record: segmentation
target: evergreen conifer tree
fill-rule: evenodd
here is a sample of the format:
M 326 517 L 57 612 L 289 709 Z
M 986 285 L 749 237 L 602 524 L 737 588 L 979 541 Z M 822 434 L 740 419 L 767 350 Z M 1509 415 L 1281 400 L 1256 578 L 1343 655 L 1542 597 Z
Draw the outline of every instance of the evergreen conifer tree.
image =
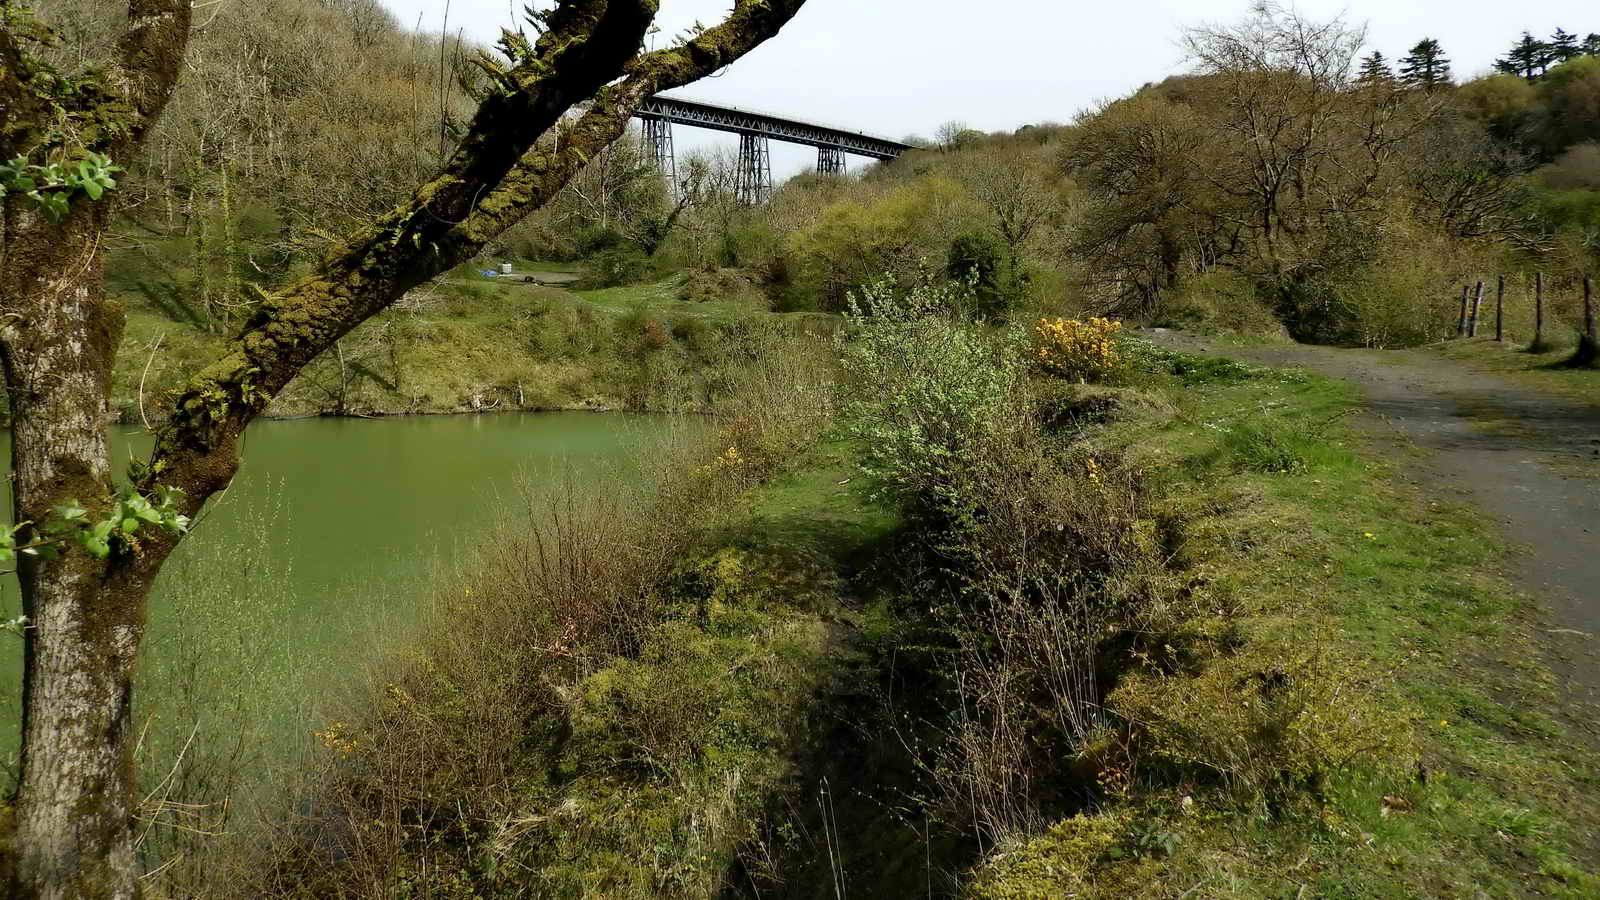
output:
M 1558 27 L 1548 43 L 1548 54 L 1552 64 L 1558 64 L 1566 62 L 1583 54 L 1583 48 L 1576 34 L 1569 33 Z
M 1533 37 L 1530 32 L 1524 32 L 1522 36 L 1512 47 L 1506 56 L 1495 61 L 1495 68 L 1502 73 L 1519 75 L 1530 81 L 1535 80 L 1543 74 L 1551 59 L 1551 49 L 1550 45 Z
M 1401 58 L 1399 71 L 1401 83 L 1406 87 L 1431 91 L 1449 86 L 1452 82 L 1450 61 L 1445 55 L 1439 42 L 1427 37 L 1412 47 L 1407 56 Z
M 1600 56 L 1600 33 L 1589 33 L 1582 43 L 1583 52 L 1587 55 Z
M 1361 60 L 1360 68 L 1357 80 L 1358 84 L 1365 86 L 1387 85 L 1393 82 L 1394 74 L 1386 57 L 1379 51 L 1375 51 Z

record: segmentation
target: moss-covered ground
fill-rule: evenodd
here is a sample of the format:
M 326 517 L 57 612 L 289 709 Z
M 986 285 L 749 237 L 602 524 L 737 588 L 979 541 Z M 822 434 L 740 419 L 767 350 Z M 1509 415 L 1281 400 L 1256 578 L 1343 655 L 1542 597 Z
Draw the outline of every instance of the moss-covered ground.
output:
M 547 766 L 528 777 L 523 798 L 529 812 L 493 839 L 490 854 L 498 871 L 486 879 L 538 897 L 713 897 L 739 872 L 748 883 L 778 881 L 774 862 L 804 838 L 787 815 L 770 813 L 803 804 L 810 750 L 832 726 L 830 701 L 868 665 L 854 645 L 850 586 L 876 545 L 897 530 L 896 518 L 869 501 L 853 474 L 848 447 L 825 438 L 769 481 L 744 495 L 661 587 L 666 613 L 647 633 L 637 654 L 618 658 L 584 678 L 573 706 L 578 711 L 561 735 L 534 738 L 550 748 Z
M 1140 468 L 1168 527 L 1167 550 L 1197 602 L 1167 649 L 1181 666 L 1133 664 L 1106 699 L 1111 710 L 1138 726 L 1116 770 L 1086 807 L 1030 839 L 1011 840 L 963 875 L 973 852 L 956 823 L 939 824 L 918 807 L 930 789 L 915 752 L 872 736 L 885 669 L 917 648 L 884 652 L 903 636 L 884 575 L 902 562 L 898 519 L 872 499 L 849 443 L 828 438 L 746 497 L 672 584 L 676 607 L 635 659 L 605 668 L 586 681 L 584 709 L 561 761 L 537 789 L 539 808 L 566 811 L 528 830 L 515 856 L 549 896 L 700 896 L 745 885 L 746 896 L 813 896 L 842 879 L 848 897 L 957 892 L 970 897 L 1595 897 L 1600 785 L 1593 748 L 1561 713 L 1552 676 L 1540 663 L 1527 600 L 1509 586 L 1487 522 L 1472 509 L 1420 493 L 1402 477 L 1406 458 L 1375 442 L 1351 415 L 1357 402 L 1349 385 L 1300 373 L 1173 357 L 1175 373 L 1124 391 L 1118 414 L 1080 434 L 1093 452 Z M 1290 697 L 1262 718 L 1257 681 L 1290 684 Z
M 1148 469 L 1185 528 L 1174 553 L 1203 578 L 1211 614 L 1197 614 L 1197 630 L 1228 628 L 1235 644 L 1229 653 L 1153 687 L 1134 680 L 1113 691 L 1108 703 L 1126 713 L 1149 708 L 1145 690 L 1170 703 L 1151 741 L 1139 749 L 1127 785 L 1032 841 L 1005 848 L 978 871 L 967 892 L 976 898 L 1113 897 L 1600 897 L 1596 755 L 1578 723 L 1563 721 L 1551 674 L 1540 664 L 1527 600 L 1503 578 L 1501 554 L 1481 513 L 1415 490 L 1400 474 L 1405 461 L 1352 423 L 1353 389 L 1336 381 L 1209 362 L 1166 388 L 1179 416 L 1110 425 L 1091 440 L 1124 449 Z M 1328 715 L 1298 715 L 1290 725 L 1342 741 L 1333 775 L 1263 799 L 1236 790 L 1251 764 L 1249 747 L 1231 754 L 1177 725 L 1223 734 L 1236 721 L 1228 710 L 1252 703 L 1250 684 L 1227 676 L 1232 659 L 1271 660 L 1292 679 L 1299 667 L 1349 695 L 1321 698 Z

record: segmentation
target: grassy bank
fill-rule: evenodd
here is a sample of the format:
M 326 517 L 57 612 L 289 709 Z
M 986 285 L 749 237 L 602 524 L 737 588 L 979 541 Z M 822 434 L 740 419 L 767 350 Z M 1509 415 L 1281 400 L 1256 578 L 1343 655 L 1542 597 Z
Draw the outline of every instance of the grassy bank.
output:
M 233 876 L 262 896 L 821 897 L 1234 897 L 1595 896 L 1600 784 L 1593 749 L 1563 720 L 1528 626 L 1530 607 L 1500 576 L 1501 558 L 1482 516 L 1408 486 L 1397 454 L 1354 424 L 1352 388 L 1336 381 L 1159 351 L 1140 342 L 1089 340 L 1094 384 L 1006 361 L 1029 347 L 1010 337 L 913 313 L 900 320 L 885 301 L 881 320 L 855 319 L 837 419 L 827 353 L 815 343 L 800 360 L 771 343 L 722 395 L 714 438 L 656 450 L 647 484 L 592 492 L 543 491 L 440 587 L 429 637 L 394 651 L 318 729 L 319 755 L 281 821 L 208 851 L 216 863 L 182 869 L 205 884 L 156 884 L 155 896 L 206 896 Z M 859 353 L 900 369 L 888 391 Z
M 1344 416 L 1354 403 L 1349 386 L 1319 378 L 1180 359 L 1165 391 L 1179 411 L 1171 420 L 1113 423 L 1090 440 L 1152 474 L 1166 510 L 1184 524 L 1171 556 L 1193 579 L 1197 602 L 1161 652 L 1139 662 L 1106 699 L 1129 727 L 1127 766 L 1115 788 L 1034 839 L 1012 842 L 978 871 L 968 894 L 983 898 L 1195 895 L 1241 897 L 1594 896 L 1597 773 L 1593 748 L 1549 712 L 1559 707 L 1529 630 L 1530 606 L 1500 576 L 1501 556 L 1480 513 L 1418 493 Z
M 828 414 L 832 363 L 827 343 L 755 330 L 743 334 L 745 361 L 718 396 L 711 429 L 695 428 L 644 449 L 638 464 L 607 480 L 546 484 L 507 504 L 506 518 L 440 579 L 420 632 L 367 660 L 350 660 L 351 683 L 323 701 L 312 724 L 318 750 L 308 766 L 281 785 L 282 806 L 259 822 L 235 822 L 229 833 L 164 841 L 186 851 L 150 883 L 153 896 L 472 896 L 516 894 L 537 885 L 538 896 L 705 896 L 758 840 L 766 804 L 785 790 L 806 740 L 812 699 L 843 665 L 831 619 L 839 594 L 828 548 L 746 539 L 751 498 L 813 444 Z M 195 808 L 226 808 L 225 797 L 192 797 Z
M 294 380 L 268 411 L 274 416 L 431 414 L 507 410 L 624 409 L 659 411 L 701 411 L 747 360 L 741 345 L 750 328 L 824 333 L 833 327 L 826 317 L 772 314 L 764 298 L 735 272 L 681 274 L 647 284 L 600 290 L 575 290 L 484 277 L 464 266 L 359 327 Z M 232 326 L 205 320 L 123 282 L 112 281 L 127 307 L 128 324 L 115 371 L 113 401 L 125 423 L 160 419 L 165 395 L 217 355 Z M 519 261 L 518 271 L 550 271 L 573 266 Z
M 1497 342 L 1488 337 L 1447 341 L 1432 345 L 1430 349 L 1448 358 L 1464 361 L 1484 372 L 1508 377 L 1531 388 L 1591 404 L 1600 396 L 1600 369 L 1570 366 L 1570 362 L 1576 346 L 1574 337 L 1563 332 L 1558 339 L 1551 339 L 1535 353 L 1525 343 Z

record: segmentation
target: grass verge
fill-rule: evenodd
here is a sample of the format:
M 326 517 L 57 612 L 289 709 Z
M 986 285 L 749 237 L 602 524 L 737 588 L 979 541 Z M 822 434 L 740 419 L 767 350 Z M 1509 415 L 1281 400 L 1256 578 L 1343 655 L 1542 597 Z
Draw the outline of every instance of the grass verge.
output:
M 1144 661 L 1109 694 L 1108 705 L 1138 730 L 1127 776 L 1092 806 L 1031 840 L 1005 847 L 976 872 L 967 894 L 974 898 L 1219 896 L 1240 897 L 1595 896 L 1596 772 L 1593 752 L 1556 715 L 1559 704 L 1528 627 L 1529 604 L 1500 575 L 1501 556 L 1481 513 L 1424 495 L 1398 478 L 1397 465 L 1349 423 L 1354 396 L 1349 385 L 1302 374 L 1251 370 L 1249 377 L 1210 378 L 1202 371 L 1166 383 L 1177 417 L 1111 425 L 1089 438 L 1146 470 L 1181 535 L 1168 550 L 1193 579 L 1199 603 L 1166 648 L 1169 659 Z M 1238 791 L 1274 745 L 1284 756 L 1270 768 L 1299 776 L 1266 793 Z M 1295 767 L 1294 752 L 1326 753 L 1339 764 L 1317 774 Z
M 1600 369 L 1571 367 L 1567 364 L 1575 351 L 1571 341 L 1553 344 L 1541 352 L 1528 352 L 1526 345 L 1509 342 L 1496 342 L 1490 338 L 1474 338 L 1434 344 L 1430 349 L 1448 358 L 1465 362 L 1480 371 L 1507 377 L 1526 386 L 1575 400 L 1592 403 L 1600 393 Z

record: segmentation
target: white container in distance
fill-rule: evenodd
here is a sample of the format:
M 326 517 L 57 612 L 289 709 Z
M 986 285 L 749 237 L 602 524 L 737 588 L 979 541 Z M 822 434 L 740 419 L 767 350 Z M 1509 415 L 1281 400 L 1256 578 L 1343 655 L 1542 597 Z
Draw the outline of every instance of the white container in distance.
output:
M 500 275 L 511 275 L 513 271 L 513 266 L 511 262 L 503 262 L 500 267 Z

